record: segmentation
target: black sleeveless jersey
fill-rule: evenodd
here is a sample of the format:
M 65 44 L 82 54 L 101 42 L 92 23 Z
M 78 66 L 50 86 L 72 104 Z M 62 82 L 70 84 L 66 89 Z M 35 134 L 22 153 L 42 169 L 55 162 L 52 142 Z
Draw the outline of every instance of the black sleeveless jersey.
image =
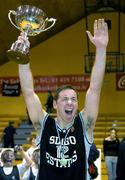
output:
M 83 130 L 82 124 L 79 115 L 75 118 L 72 128 L 67 132 L 67 131 L 68 130 L 64 131 L 59 130 L 57 133 L 57 129 L 55 121 L 52 117 L 48 116 L 46 120 L 41 139 L 40 144 L 40 167 L 37 179 L 40 180 L 85 180 L 86 172 L 85 157 L 86 159 L 85 152 L 85 148 Z M 61 150 L 60 143 L 63 145 L 64 149 L 64 154 L 65 158 L 68 162 L 65 164 L 60 163 L 61 157 Z
M 12 170 L 11 174 L 7 175 L 4 173 L 3 168 L 4 167 L 0 167 L 0 180 L 20 180 L 19 176 L 19 172 L 17 166 L 13 166 L 13 170 Z

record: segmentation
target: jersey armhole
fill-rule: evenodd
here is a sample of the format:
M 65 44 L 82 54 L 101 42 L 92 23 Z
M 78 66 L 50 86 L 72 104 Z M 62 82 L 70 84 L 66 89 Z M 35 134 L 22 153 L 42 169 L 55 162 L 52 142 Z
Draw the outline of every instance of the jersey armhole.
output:
M 47 113 L 42 121 L 40 121 L 41 123 L 40 124 L 41 130 L 40 131 L 40 135 L 38 136 L 37 134 L 36 140 L 36 144 L 39 148 L 40 142 L 40 140 L 42 136 L 43 130 L 45 126 L 46 121 L 49 115 L 48 113 Z

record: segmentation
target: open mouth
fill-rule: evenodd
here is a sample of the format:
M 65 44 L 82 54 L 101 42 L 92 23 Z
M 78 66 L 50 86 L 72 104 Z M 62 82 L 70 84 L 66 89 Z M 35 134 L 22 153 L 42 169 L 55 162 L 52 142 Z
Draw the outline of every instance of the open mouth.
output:
M 73 111 L 74 110 L 65 110 L 65 113 L 69 115 L 71 115 Z

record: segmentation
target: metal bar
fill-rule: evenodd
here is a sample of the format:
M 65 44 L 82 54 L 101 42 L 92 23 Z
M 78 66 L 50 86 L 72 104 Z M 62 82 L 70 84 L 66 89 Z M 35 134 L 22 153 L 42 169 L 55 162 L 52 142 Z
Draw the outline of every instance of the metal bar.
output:
M 118 16 L 118 38 L 119 36 L 118 43 L 118 51 L 120 54 L 120 48 L 121 50 L 120 45 L 120 30 L 121 20 L 121 16 L 119 15 L 121 15 L 120 11 L 121 5 L 121 0 L 119 0 L 118 3 L 119 7 Z
M 87 11 L 87 4 L 86 0 L 82 0 L 84 1 L 84 9 L 85 15 L 84 13 L 85 17 L 85 20 L 86 30 L 88 30 L 88 21 L 87 14 L 88 16 Z M 89 40 L 87 35 L 87 45 L 88 55 L 90 53 Z

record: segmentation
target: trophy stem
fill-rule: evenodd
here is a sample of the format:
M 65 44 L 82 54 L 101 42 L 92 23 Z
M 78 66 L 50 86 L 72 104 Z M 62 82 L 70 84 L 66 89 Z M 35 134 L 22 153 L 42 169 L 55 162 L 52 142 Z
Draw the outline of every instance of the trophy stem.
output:
M 28 33 L 32 27 L 30 24 L 27 24 L 25 29 L 26 30 L 22 32 L 24 32 L 24 37 L 27 38 L 28 37 Z

